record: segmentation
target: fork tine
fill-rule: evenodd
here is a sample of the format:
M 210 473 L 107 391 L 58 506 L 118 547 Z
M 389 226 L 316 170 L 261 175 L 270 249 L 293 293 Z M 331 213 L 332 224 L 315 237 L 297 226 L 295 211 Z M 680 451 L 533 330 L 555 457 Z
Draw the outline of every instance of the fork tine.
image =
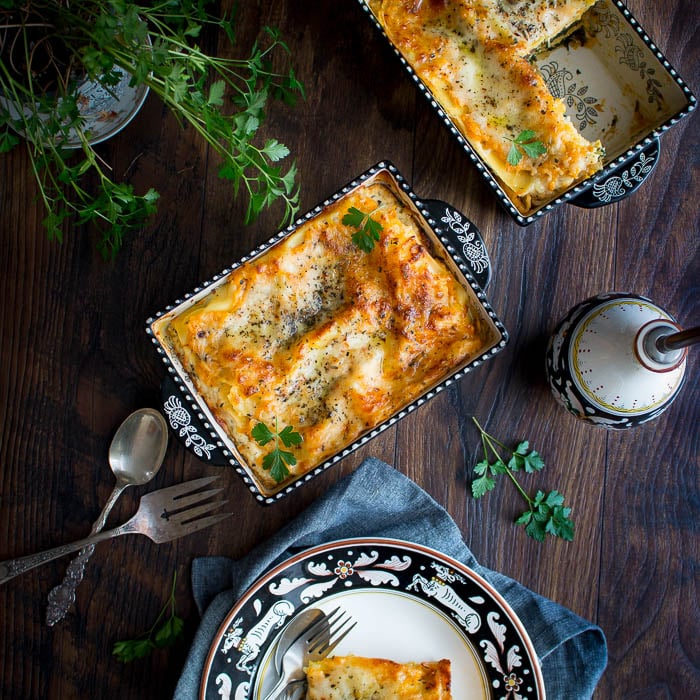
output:
M 193 494 L 180 496 L 173 499 L 172 508 L 168 510 L 178 511 L 183 510 L 192 505 L 194 505 L 223 491 L 223 487 L 216 489 L 211 489 L 204 491 L 199 491 Z
M 316 650 L 325 644 L 328 644 L 330 639 L 336 634 L 338 630 L 348 623 L 353 619 L 343 611 L 338 612 L 341 608 L 336 608 L 328 617 L 328 625 L 323 628 L 316 631 L 314 635 L 307 640 L 309 650 Z
M 210 502 L 181 511 L 171 512 L 164 510 L 160 517 L 166 520 L 170 523 L 185 525 L 212 511 L 216 510 L 220 506 L 228 502 L 227 500 Z
M 174 499 L 188 494 L 211 483 L 219 478 L 219 476 L 205 477 L 185 482 L 158 490 L 145 495 L 143 498 L 153 497 L 155 494 L 159 498 L 169 498 Z
M 167 539 L 162 539 L 161 542 L 172 540 L 195 532 L 199 530 L 213 525 L 233 515 L 233 513 L 224 513 L 222 514 L 218 514 L 192 521 L 186 523 L 177 527 L 172 528 L 172 533 L 168 533 Z
M 335 621 L 340 610 L 340 607 L 337 607 L 321 618 L 308 628 L 304 633 L 308 645 L 310 646 L 318 641 L 322 636 L 330 633 L 329 629 Z
M 341 612 L 341 616 L 334 619 L 327 634 L 317 634 L 313 641 L 309 641 L 309 651 L 326 656 L 347 634 L 357 623 L 353 621 L 351 616 Z
M 323 648 L 319 649 L 319 653 L 325 655 L 323 656 L 328 656 L 349 633 L 357 624 L 357 621 L 354 621 L 350 626 L 345 628 L 332 642 Z M 352 620 L 347 620 L 345 624 L 346 624 Z

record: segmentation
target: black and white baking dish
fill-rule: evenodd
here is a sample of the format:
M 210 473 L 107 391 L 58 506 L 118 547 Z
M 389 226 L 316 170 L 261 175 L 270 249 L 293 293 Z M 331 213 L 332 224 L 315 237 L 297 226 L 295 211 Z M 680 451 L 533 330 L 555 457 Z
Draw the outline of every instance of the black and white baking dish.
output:
M 593 208 L 616 202 L 636 192 L 654 169 L 659 159 L 661 135 L 697 107 L 696 98 L 644 29 L 620 0 L 599 0 L 582 17 L 582 29 L 551 49 L 537 52 L 531 59 L 539 70 L 553 96 L 564 101 L 567 115 L 581 134 L 591 142 L 600 140 L 605 150 L 604 168 L 526 215 L 519 210 L 492 170 L 476 152 L 388 36 L 369 6 L 369 0 L 358 1 L 394 51 L 409 74 L 492 189 L 502 205 L 519 225 L 528 226 L 561 204 L 568 203 L 585 208 Z
M 260 503 L 270 504 L 294 491 L 297 487 L 324 471 L 419 407 L 439 393 L 501 351 L 508 341 L 508 333 L 487 300 L 484 290 L 490 279 L 491 264 L 484 243 L 476 226 L 457 210 L 440 200 L 420 200 L 391 162 L 383 161 L 370 168 L 299 219 L 238 261 L 146 321 L 146 330 L 167 368 L 168 373 L 162 384 L 162 405 L 171 428 L 183 444 L 199 458 L 209 464 L 233 467 Z M 409 206 L 423 223 L 424 231 L 435 254 L 441 258 L 465 289 L 475 308 L 489 330 L 489 341 L 476 357 L 471 358 L 379 425 L 374 426 L 321 464 L 274 492 L 263 488 L 236 448 L 235 440 L 220 426 L 173 351 L 160 339 L 154 327 L 161 327 L 167 320 L 189 308 L 226 280 L 228 274 L 244 263 L 254 259 L 288 237 L 308 220 L 320 215 L 324 209 L 381 173 L 384 178 L 387 172 L 393 182 L 397 196 Z

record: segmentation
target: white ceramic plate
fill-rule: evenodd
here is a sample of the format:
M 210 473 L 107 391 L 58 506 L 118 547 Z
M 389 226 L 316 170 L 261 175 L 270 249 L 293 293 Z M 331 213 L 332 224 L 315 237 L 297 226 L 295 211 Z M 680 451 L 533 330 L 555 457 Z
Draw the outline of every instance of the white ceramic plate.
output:
M 302 610 L 311 607 L 329 612 L 339 606 L 357 621 L 357 625 L 333 652 L 337 655 L 349 654 L 387 658 L 400 662 L 452 660 L 452 688 L 454 700 L 545 700 L 544 685 L 535 650 L 522 624 L 499 593 L 480 576 L 452 558 L 421 545 L 390 539 L 354 539 L 334 542 L 306 550 L 271 570 L 255 583 L 227 615 L 213 641 L 206 662 L 200 690 L 200 700 L 261 700 L 272 685 L 271 661 L 278 638 L 288 622 Z

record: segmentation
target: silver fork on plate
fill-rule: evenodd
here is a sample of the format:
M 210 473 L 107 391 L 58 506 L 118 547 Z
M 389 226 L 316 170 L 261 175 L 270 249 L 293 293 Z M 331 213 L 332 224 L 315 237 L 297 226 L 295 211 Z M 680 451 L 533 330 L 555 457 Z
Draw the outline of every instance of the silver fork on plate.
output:
M 282 658 L 282 674 L 274 688 L 265 696 L 264 700 L 275 700 L 287 697 L 288 691 L 295 691 L 305 680 L 305 669 L 309 662 L 322 659 L 329 655 L 357 624 L 348 613 L 337 608 L 310 626 L 289 648 Z
M 220 477 L 216 476 L 197 479 L 155 491 L 145 495 L 141 498 L 138 510 L 133 517 L 120 526 L 90 536 L 72 543 L 63 545 L 31 555 L 0 562 L 0 584 L 30 569 L 95 543 L 125 534 L 143 534 L 158 544 L 176 539 L 217 523 L 233 514 L 231 512 L 207 515 L 228 501 L 202 502 L 221 492 L 221 488 L 202 491 L 200 490 Z

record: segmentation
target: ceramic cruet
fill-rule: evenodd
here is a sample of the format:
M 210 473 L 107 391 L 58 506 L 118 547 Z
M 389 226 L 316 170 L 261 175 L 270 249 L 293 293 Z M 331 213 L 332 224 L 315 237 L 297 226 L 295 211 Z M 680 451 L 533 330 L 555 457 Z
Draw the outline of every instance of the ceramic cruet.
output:
M 594 296 L 574 306 L 558 324 L 549 340 L 546 356 L 547 379 L 557 401 L 577 417 L 599 426 L 610 429 L 628 429 L 655 418 L 665 410 L 679 393 L 685 378 L 687 347 L 668 347 L 664 341 L 670 337 L 677 338 L 681 328 L 672 316 L 645 297 L 629 293 L 610 292 Z

